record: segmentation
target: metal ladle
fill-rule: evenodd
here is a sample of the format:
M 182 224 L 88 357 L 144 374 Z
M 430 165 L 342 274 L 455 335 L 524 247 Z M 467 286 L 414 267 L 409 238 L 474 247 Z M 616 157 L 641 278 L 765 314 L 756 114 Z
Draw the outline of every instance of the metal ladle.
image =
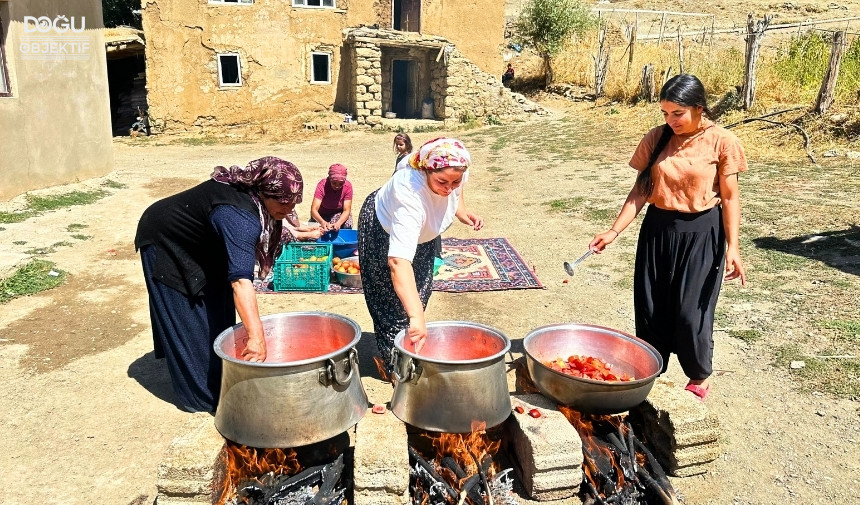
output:
M 573 276 L 575 267 L 584 260 L 591 255 L 595 251 L 589 249 L 586 253 L 572 263 L 572 264 L 568 262 L 564 262 L 564 268 L 569 276 Z

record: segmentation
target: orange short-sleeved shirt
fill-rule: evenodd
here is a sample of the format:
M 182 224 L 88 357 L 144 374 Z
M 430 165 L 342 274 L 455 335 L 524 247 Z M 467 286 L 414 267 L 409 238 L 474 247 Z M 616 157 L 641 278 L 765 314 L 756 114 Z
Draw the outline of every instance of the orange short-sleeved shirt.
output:
M 698 212 L 710 209 L 721 202 L 718 175 L 731 175 L 747 170 L 747 161 L 740 142 L 734 134 L 702 117 L 702 124 L 696 131 L 681 135 L 674 135 L 657 158 L 651 170 L 654 189 L 647 202 L 663 209 L 685 212 Z M 640 172 L 645 169 L 653 149 L 660 137 L 663 129 L 663 124 L 649 131 L 640 142 L 628 165 Z

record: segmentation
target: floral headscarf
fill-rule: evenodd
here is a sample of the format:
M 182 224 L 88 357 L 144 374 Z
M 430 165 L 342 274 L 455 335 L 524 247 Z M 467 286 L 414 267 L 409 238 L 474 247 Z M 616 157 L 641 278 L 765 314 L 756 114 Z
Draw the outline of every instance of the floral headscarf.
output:
M 277 250 L 279 246 L 283 222 L 272 218 L 261 201 L 261 197 L 272 198 L 281 203 L 297 204 L 302 202 L 303 180 L 299 169 L 292 163 L 273 156 L 269 156 L 249 162 L 244 168 L 235 165 L 228 168 L 216 166 L 211 175 L 212 180 L 247 190 L 259 211 L 262 232 L 256 247 L 256 259 L 259 265 L 259 276 L 264 279 L 273 267 Z
M 419 150 L 410 156 L 409 162 L 412 167 L 419 170 L 434 171 L 449 167 L 463 167 L 468 168 L 471 164 L 470 154 L 461 141 L 453 138 L 440 137 L 427 142 L 421 146 Z

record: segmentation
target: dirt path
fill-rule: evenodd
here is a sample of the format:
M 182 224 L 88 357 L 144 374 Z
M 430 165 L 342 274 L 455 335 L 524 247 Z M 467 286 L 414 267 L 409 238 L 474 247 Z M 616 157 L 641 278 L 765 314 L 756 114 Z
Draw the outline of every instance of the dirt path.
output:
M 204 180 L 215 164 L 241 163 L 267 154 L 284 157 L 299 165 L 310 189 L 333 161 L 348 165 L 359 203 L 388 177 L 392 169 L 391 134 L 353 132 L 298 142 L 189 146 L 152 138 L 145 146 L 115 143 L 116 171 L 107 178 L 127 186 L 94 204 L 50 212 L 17 224 L 3 225 L 0 242 L 13 245 L 2 256 L 5 272 L 30 249 L 69 241 L 44 257 L 69 273 L 67 284 L 40 295 L 17 299 L 0 308 L 0 407 L 5 421 L 0 426 L 0 504 L 106 504 L 153 503 L 157 466 L 164 451 L 190 416 L 175 408 L 165 367 L 152 358 L 146 294 L 132 240 L 139 215 L 153 201 Z M 505 236 L 534 268 L 548 289 L 470 294 L 434 293 L 427 319 L 464 319 L 492 325 L 516 340 L 540 325 L 567 321 L 591 322 L 632 332 L 631 277 L 635 231 L 624 234 L 611 253 L 591 258 L 571 282 L 563 285 L 562 261 L 580 255 L 592 235 L 609 224 L 633 179 L 625 162 L 640 133 L 622 134 L 571 111 L 545 121 L 455 133 L 472 149 L 475 166 L 467 191 L 468 200 L 487 223 L 480 237 Z M 673 481 L 688 504 L 860 503 L 860 456 L 858 402 L 799 393 L 785 371 L 773 369 L 760 349 L 719 331 L 716 336 L 715 368 L 721 370 L 708 403 L 722 422 L 725 453 L 708 475 Z M 335 312 L 354 319 L 366 332 L 373 329 L 361 295 L 262 295 L 261 313 L 314 309 Z M 726 296 L 724 310 L 755 312 L 767 299 L 740 302 Z M 86 225 L 87 240 L 71 237 L 70 224 Z M 455 225 L 447 236 L 469 237 L 477 234 Z M 681 385 L 685 384 L 675 361 L 668 375 Z M 435 132 L 412 135 L 416 145 L 439 134 Z M 574 205 L 572 213 L 550 212 L 552 205 Z M 104 181 L 87 181 L 73 187 L 95 187 Z M 371 395 L 382 395 L 386 388 L 370 387 Z M 723 289 L 728 292 L 741 289 L 732 283 Z M 308 200 L 299 209 L 307 214 Z

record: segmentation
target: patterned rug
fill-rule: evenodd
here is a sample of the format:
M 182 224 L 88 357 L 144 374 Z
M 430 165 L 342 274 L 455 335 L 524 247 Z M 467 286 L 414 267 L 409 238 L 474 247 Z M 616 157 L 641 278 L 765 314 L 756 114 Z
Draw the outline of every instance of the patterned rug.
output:
M 444 238 L 442 252 L 443 263 L 434 279 L 433 290 L 448 292 L 475 292 L 543 288 L 543 285 L 510 243 L 504 238 L 470 239 Z M 331 294 L 359 294 L 363 292 L 360 288 L 348 288 L 331 281 L 327 292 Z M 271 283 L 265 284 L 256 280 L 255 285 L 258 293 L 273 293 Z

